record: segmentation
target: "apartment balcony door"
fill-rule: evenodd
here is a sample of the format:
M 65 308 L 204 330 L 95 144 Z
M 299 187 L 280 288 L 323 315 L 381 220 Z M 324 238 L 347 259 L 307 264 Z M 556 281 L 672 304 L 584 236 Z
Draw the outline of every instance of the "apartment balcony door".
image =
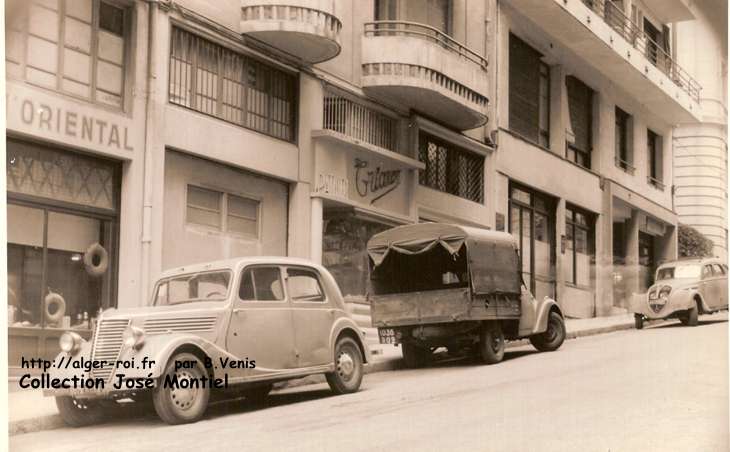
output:
M 555 281 L 555 235 L 554 202 L 547 197 L 520 186 L 510 186 L 509 232 L 516 238 L 520 254 L 520 263 L 524 282 L 532 292 L 536 298 L 541 299 L 545 296 L 556 298 Z

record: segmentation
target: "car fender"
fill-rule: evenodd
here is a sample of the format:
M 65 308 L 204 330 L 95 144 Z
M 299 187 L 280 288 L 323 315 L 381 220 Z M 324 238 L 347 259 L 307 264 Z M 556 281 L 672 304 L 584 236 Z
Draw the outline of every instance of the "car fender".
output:
M 538 302 L 536 322 L 532 332 L 532 334 L 538 334 L 547 331 L 549 315 L 552 310 L 556 310 L 563 319 L 563 315 L 556 301 L 546 296 L 543 300 Z
M 369 349 L 365 336 L 365 332 L 350 318 L 346 316 L 342 316 L 333 323 L 330 339 L 330 348 L 334 357 L 334 350 L 337 339 L 342 332 L 346 330 L 351 330 L 357 337 L 360 346 L 361 346 L 363 354 L 363 363 L 368 363 L 370 354 Z

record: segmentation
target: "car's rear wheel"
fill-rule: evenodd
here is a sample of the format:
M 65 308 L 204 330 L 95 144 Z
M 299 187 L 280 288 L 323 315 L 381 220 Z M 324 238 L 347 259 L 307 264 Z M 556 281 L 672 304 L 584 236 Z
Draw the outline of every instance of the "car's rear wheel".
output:
M 643 329 L 644 325 L 644 320 L 643 315 L 636 313 L 635 312 L 634 317 L 635 328 L 639 330 Z
M 537 350 L 544 352 L 556 351 L 563 343 L 566 337 L 566 331 L 563 319 L 557 312 L 550 312 L 548 319 L 547 330 L 540 334 L 530 336 L 530 341 Z
M 107 412 L 100 400 L 89 399 L 79 399 L 69 396 L 57 396 L 55 399 L 58 410 L 64 422 L 68 425 L 74 427 L 80 427 L 98 423 L 105 419 Z
M 356 392 L 359 389 L 364 373 L 362 352 L 355 340 L 349 337 L 343 337 L 336 342 L 334 359 L 335 371 L 326 374 L 326 379 L 333 392 L 337 394 L 343 394 Z
M 430 350 L 420 347 L 416 344 L 405 342 L 401 344 L 403 359 L 406 368 L 414 369 L 423 367 L 429 362 L 431 353 Z
M 206 411 L 210 395 L 210 386 L 202 384 L 202 378 L 207 377 L 207 372 L 201 360 L 191 353 L 178 353 L 169 360 L 160 382 L 154 390 L 153 399 L 155 410 L 160 418 L 168 424 L 181 424 L 195 422 L 201 418 Z M 168 386 L 162 383 L 167 379 L 172 379 L 176 377 L 178 381 L 186 380 L 199 383 L 197 387 Z M 175 370 L 175 364 L 184 362 L 189 364 L 184 368 Z
M 479 356 L 482 362 L 486 364 L 494 364 L 499 362 L 503 359 L 505 348 L 505 341 L 503 332 L 501 326 L 498 322 L 486 322 L 483 326 L 480 332 L 479 347 Z

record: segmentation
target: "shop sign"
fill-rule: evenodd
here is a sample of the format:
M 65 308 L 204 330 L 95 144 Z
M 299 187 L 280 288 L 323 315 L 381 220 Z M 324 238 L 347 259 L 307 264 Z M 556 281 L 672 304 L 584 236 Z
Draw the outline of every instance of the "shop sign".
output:
M 7 99 L 8 128 L 21 130 L 29 133 L 95 148 L 101 147 L 108 151 L 116 153 L 120 151 L 133 152 L 134 146 L 129 126 L 120 122 L 112 115 L 90 108 L 83 108 L 70 101 L 60 101 L 50 96 L 35 93 L 23 87 L 17 87 L 13 85 Z
M 401 184 L 401 169 L 384 169 L 379 165 L 375 165 L 371 166 L 369 161 L 355 157 L 354 161 L 356 190 L 359 197 L 368 200 L 369 204 L 373 204 L 393 191 Z
M 315 192 L 328 194 L 344 198 L 348 198 L 349 188 L 349 181 L 345 178 L 338 177 L 331 174 L 319 174 L 318 177 Z

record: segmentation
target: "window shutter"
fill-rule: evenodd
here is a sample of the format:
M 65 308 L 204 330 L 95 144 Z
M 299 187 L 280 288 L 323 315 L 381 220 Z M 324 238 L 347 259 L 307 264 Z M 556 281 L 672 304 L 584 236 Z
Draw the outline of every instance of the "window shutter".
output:
M 575 137 L 573 146 L 578 149 L 585 152 L 590 152 L 591 148 L 592 126 L 592 98 L 593 94 L 591 89 L 575 77 L 568 76 L 566 79 L 566 84 L 568 95 L 569 112 L 571 127 Z
M 541 54 L 515 36 L 510 34 L 509 73 L 509 126 L 511 130 L 538 143 L 539 137 L 540 67 Z

